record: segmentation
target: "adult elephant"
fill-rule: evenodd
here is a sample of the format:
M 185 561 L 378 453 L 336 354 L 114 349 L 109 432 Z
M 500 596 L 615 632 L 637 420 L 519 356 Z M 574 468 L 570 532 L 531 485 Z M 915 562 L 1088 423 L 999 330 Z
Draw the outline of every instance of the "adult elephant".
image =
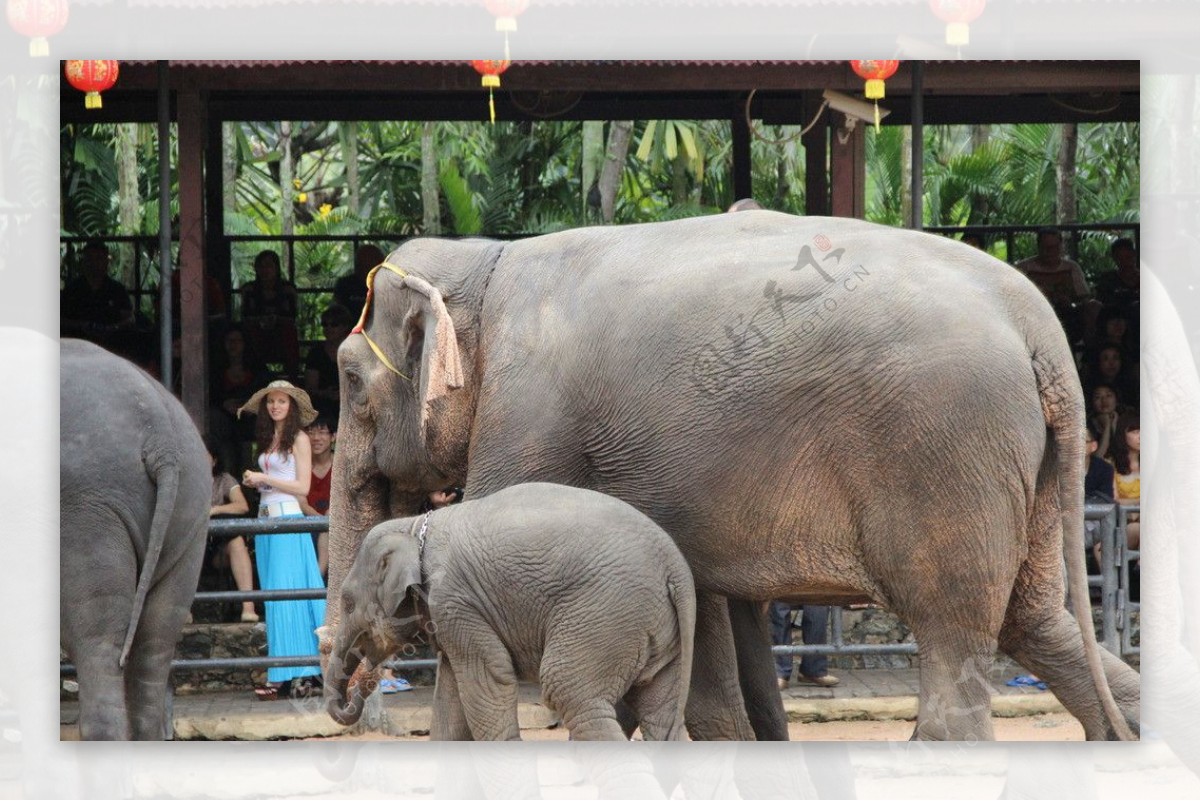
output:
M 92 344 L 78 340 L 62 340 L 60 355 L 60 639 L 78 674 L 82 740 L 169 740 L 168 685 L 171 659 L 196 588 L 203 556 L 212 485 L 209 459 L 197 429 L 179 402 L 156 381 L 132 364 Z
M 1023 275 L 981 252 L 941 238 L 851 220 L 751 211 L 646 225 L 581 229 L 514 242 L 413 240 L 394 251 L 376 275 L 364 326 L 339 349 L 342 411 L 331 508 L 330 629 L 339 620 L 338 589 L 364 533 L 424 492 L 465 479 L 468 498 L 532 479 L 581 486 L 621 497 L 673 535 L 694 572 L 698 593 L 696 656 L 687 716 L 693 738 L 786 738 L 764 624 L 751 603 L 771 598 L 826 604 L 871 600 L 888 606 L 912 628 L 920 647 L 921 691 L 915 738 L 991 738 L 987 672 L 997 646 L 1044 679 L 1094 740 L 1128 735 L 1138 716 L 1138 674 L 1096 645 L 1090 622 L 1082 546 L 1083 399 L 1071 352 L 1049 304 Z M 1064 538 L 1077 622 L 1062 608 Z M 737 659 L 731 652 L 731 622 L 721 595 L 733 599 Z

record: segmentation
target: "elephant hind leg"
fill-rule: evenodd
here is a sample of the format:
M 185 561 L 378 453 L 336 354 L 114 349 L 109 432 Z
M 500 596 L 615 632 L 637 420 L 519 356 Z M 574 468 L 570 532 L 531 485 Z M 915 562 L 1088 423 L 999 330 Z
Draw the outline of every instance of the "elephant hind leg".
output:
M 738 656 L 735 651 L 728 604 L 724 597 L 697 589 L 697 610 L 694 640 L 694 654 L 690 689 L 686 709 L 687 729 L 693 740 L 756 740 L 755 732 L 751 725 L 738 681 Z M 764 659 L 770 664 L 769 645 L 763 644 L 762 649 Z M 776 701 L 782 705 L 776 690 Z
M 682 656 L 678 654 L 646 681 L 634 685 L 625 696 L 625 700 L 633 710 L 641 729 L 643 739 L 649 741 L 672 740 L 687 740 L 684 722 L 684 700 L 680 697 L 683 668 Z
M 1043 618 L 1010 610 L 1010 614 L 1001 633 L 1000 646 L 1006 653 L 1044 681 L 1070 713 L 1081 722 L 1088 740 L 1117 739 L 1106 717 L 1089 671 L 1082 638 L 1077 622 L 1065 608 L 1055 607 Z M 1137 732 L 1140 707 L 1139 681 L 1135 671 L 1101 646 L 1100 651 L 1108 681 L 1118 705 L 1132 729 Z

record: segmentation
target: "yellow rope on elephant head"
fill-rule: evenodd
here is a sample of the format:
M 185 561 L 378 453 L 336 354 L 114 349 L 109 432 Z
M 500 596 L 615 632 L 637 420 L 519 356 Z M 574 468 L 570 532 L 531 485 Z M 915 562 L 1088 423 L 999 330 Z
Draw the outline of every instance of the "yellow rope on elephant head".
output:
M 407 277 L 407 272 L 389 262 L 385 261 L 371 269 L 366 278 L 367 293 L 360 318 L 356 326 L 352 329 L 351 334 L 361 334 L 367 342 L 369 346 L 383 364 L 390 370 L 402 378 L 411 382 L 411 378 L 397 369 L 374 340 L 372 340 L 366 332 L 365 327 L 373 296 L 373 285 L 375 276 L 380 268 L 385 268 L 396 274 L 402 278 Z

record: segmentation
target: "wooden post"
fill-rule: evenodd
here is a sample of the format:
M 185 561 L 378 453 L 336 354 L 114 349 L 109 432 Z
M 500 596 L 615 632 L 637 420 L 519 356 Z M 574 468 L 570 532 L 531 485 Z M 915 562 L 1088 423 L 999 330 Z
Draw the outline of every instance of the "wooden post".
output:
M 833 216 L 854 217 L 861 219 L 865 217 L 865 123 L 860 122 L 848 134 L 841 124 L 840 113 L 831 137 L 831 212 Z
M 731 139 L 733 162 L 732 184 L 734 201 L 752 197 L 751 138 L 745 114 L 745 101 L 739 97 L 731 117 Z
M 205 289 L 205 234 L 203 166 L 205 130 L 205 112 L 203 100 L 197 91 L 187 90 L 177 92 L 178 162 L 180 280 L 181 284 L 181 350 L 182 402 L 201 432 L 206 432 L 208 402 L 207 373 L 207 299 Z
M 829 138 L 830 128 L 828 124 L 819 123 L 814 125 L 801 139 L 805 150 L 805 196 L 806 214 L 812 216 L 830 216 L 829 191 Z M 805 92 L 805 118 L 810 120 L 820 106 L 820 99 L 815 93 Z M 827 110 L 822 114 L 831 115 L 831 111 Z

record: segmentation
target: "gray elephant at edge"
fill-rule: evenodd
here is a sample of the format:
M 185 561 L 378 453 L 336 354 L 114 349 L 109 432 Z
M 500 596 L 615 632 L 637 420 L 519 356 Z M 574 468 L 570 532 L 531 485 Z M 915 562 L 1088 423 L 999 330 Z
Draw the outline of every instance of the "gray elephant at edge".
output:
M 646 740 L 684 740 L 684 711 L 691 671 L 695 599 L 690 569 L 669 536 L 643 514 L 615 498 L 587 490 L 533 482 L 423 515 L 384 522 L 370 531 L 341 590 L 342 621 L 325 672 L 327 707 L 334 719 L 346 725 L 356 724 L 364 704 L 363 681 L 347 687 L 363 659 L 374 666 L 435 631 L 439 657 L 430 739 L 438 740 L 519 740 L 517 679 L 539 681 L 546 706 L 559 714 L 574 740 L 625 740 L 615 707 L 622 698 L 632 711 Z
M 1137 672 L 1097 645 L 1091 628 L 1082 545 L 1084 402 L 1063 330 L 1039 290 L 1019 272 L 982 252 L 944 238 L 841 218 L 800 218 L 765 210 L 641 225 L 579 229 L 516 241 L 414 239 L 394 251 L 376 275 L 366 327 L 340 347 L 341 416 L 334 468 L 326 644 L 339 619 L 338 589 L 367 530 L 429 491 L 465 479 L 468 499 L 532 479 L 585 487 L 618 497 L 646 514 L 671 534 L 693 570 L 698 610 L 687 726 L 694 739 L 787 739 L 786 722 L 775 683 L 766 628 L 757 602 L 772 598 L 831 605 L 874 600 L 896 612 L 917 637 L 921 680 L 915 739 L 992 739 L 987 673 L 998 648 L 1044 679 L 1091 739 L 1135 736 L 1140 696 Z M 1062 605 L 1067 582 L 1076 619 Z
M 196 589 L 204 551 L 212 488 L 209 460 L 199 433 L 180 403 L 143 370 L 89 342 L 63 339 L 60 352 L 60 641 L 78 671 L 81 738 L 87 740 L 159 740 L 171 738 L 168 702 L 171 659 Z

